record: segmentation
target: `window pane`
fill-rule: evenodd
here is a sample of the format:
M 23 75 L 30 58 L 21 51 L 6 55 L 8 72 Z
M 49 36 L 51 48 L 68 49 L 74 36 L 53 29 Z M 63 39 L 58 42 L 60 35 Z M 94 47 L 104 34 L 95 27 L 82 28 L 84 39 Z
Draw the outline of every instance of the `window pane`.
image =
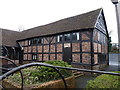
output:
M 73 33 L 72 36 L 72 40 L 79 40 L 79 33 Z
M 77 34 L 77 40 L 79 40 L 79 33 L 75 33 Z
M 42 41 L 44 40 L 40 38 L 38 38 L 38 44 L 44 43 Z
M 70 41 L 70 34 L 65 34 L 64 37 L 64 41 Z
M 29 39 L 28 44 L 29 45 L 31 45 L 31 41 Z
M 76 33 L 73 33 L 72 36 L 72 40 L 77 40 L 77 37 Z
M 57 42 L 61 42 L 62 40 L 62 35 L 58 35 L 57 38 Z

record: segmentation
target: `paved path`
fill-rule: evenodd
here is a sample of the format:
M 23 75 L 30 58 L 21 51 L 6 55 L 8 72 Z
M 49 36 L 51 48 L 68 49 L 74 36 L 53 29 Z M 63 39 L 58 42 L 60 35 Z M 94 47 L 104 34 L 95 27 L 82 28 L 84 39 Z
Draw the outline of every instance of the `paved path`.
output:
M 106 69 L 106 71 L 120 71 L 120 64 L 118 56 L 118 54 L 109 54 L 109 65 Z

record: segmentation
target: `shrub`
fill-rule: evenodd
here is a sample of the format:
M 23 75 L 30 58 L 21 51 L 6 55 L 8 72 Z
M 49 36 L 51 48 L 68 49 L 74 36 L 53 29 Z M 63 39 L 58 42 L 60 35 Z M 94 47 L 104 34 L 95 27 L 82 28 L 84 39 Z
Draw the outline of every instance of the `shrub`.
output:
M 30 67 L 22 70 L 22 71 L 24 78 L 24 83 L 25 85 L 32 84 L 38 84 L 43 83 L 48 81 L 61 79 L 61 78 L 57 72 L 52 68 L 43 66 L 32 66 L 34 67 Z M 70 67 L 72 66 L 67 63 L 63 61 L 59 61 L 55 60 L 57 61 L 53 60 L 48 61 L 44 62 L 44 63 L 50 64 L 55 66 Z M 21 78 L 20 73 L 15 73 L 15 74 L 9 77 L 9 79 L 13 81 L 14 82 L 16 82 L 20 84 L 21 83 L 21 79 L 19 78 Z M 71 71 L 70 71 L 63 69 L 59 69 L 62 74 L 64 77 L 68 77 L 72 75 Z
M 98 88 L 120 88 L 120 76 L 110 75 L 109 75 L 103 74 L 105 75 L 101 75 L 94 79 L 95 80 L 90 80 L 88 83 L 86 88 L 89 90 L 89 89 Z M 120 73 L 120 71 L 116 71 L 116 73 Z

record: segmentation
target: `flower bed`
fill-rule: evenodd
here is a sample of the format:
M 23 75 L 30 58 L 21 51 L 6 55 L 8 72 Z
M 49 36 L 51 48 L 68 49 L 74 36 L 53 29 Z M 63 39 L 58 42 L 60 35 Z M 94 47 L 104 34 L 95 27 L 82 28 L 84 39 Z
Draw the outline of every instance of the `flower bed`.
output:
M 55 80 L 43 83 L 39 84 L 41 83 L 37 84 L 33 84 L 24 86 L 24 89 L 27 90 L 35 89 L 46 88 L 64 88 L 65 87 L 63 81 L 64 80 L 59 79 L 61 80 Z M 20 84 L 18 84 L 7 79 L 5 79 L 2 84 L 3 84 L 3 85 L 6 89 L 13 88 L 20 89 L 21 88 Z M 70 76 L 72 77 L 65 78 L 68 88 L 75 88 L 75 77 L 74 76 Z
M 43 87 L 44 89 L 44 85 L 46 87 L 55 88 L 53 83 L 56 82 L 61 81 L 62 84 L 64 84 L 63 81 L 60 80 L 61 78 L 57 72 L 52 68 L 43 66 L 35 66 L 31 67 L 23 69 L 22 70 L 23 75 L 24 79 L 24 87 L 28 88 L 27 87 L 31 88 L 30 87 L 30 86 L 33 87 L 37 87 L 37 86 L 42 88 Z M 16 73 L 8 77 L 9 78 L 4 80 L 3 85 L 5 85 L 6 88 L 9 88 L 7 87 L 6 86 L 6 85 L 10 87 L 10 89 L 12 85 L 13 87 L 11 88 L 20 88 L 21 82 L 21 77 L 19 72 L 17 73 Z M 74 81 L 74 75 L 73 77 L 72 72 L 64 69 L 59 69 L 62 75 L 66 78 L 68 78 L 69 76 L 68 82 L 69 80 L 70 79 L 70 82 L 67 83 L 70 83 L 67 85 L 74 85 L 73 83 Z M 57 66 L 70 67 L 72 67 L 65 62 L 61 61 L 48 61 L 44 63 L 51 64 Z M 63 86 L 62 87 L 64 86 L 57 84 L 59 85 L 57 86 L 56 84 L 55 86 L 59 88 L 59 87 L 58 86 Z M 73 78 L 70 78 L 71 76 Z M 71 81 L 72 79 L 73 81 Z M 6 84 L 8 83 L 10 84 Z M 70 84 L 71 82 L 72 84 Z M 72 87 L 74 86 L 70 86 Z M 4 83 L 7 83 L 5 84 Z

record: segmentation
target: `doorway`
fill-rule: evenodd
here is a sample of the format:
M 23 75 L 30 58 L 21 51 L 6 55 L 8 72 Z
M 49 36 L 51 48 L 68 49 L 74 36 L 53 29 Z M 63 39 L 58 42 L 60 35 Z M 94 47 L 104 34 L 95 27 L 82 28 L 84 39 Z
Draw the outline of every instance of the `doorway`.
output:
M 68 62 L 66 63 L 71 64 L 72 60 L 72 55 L 71 48 L 69 47 L 65 47 L 63 51 L 63 61 Z

